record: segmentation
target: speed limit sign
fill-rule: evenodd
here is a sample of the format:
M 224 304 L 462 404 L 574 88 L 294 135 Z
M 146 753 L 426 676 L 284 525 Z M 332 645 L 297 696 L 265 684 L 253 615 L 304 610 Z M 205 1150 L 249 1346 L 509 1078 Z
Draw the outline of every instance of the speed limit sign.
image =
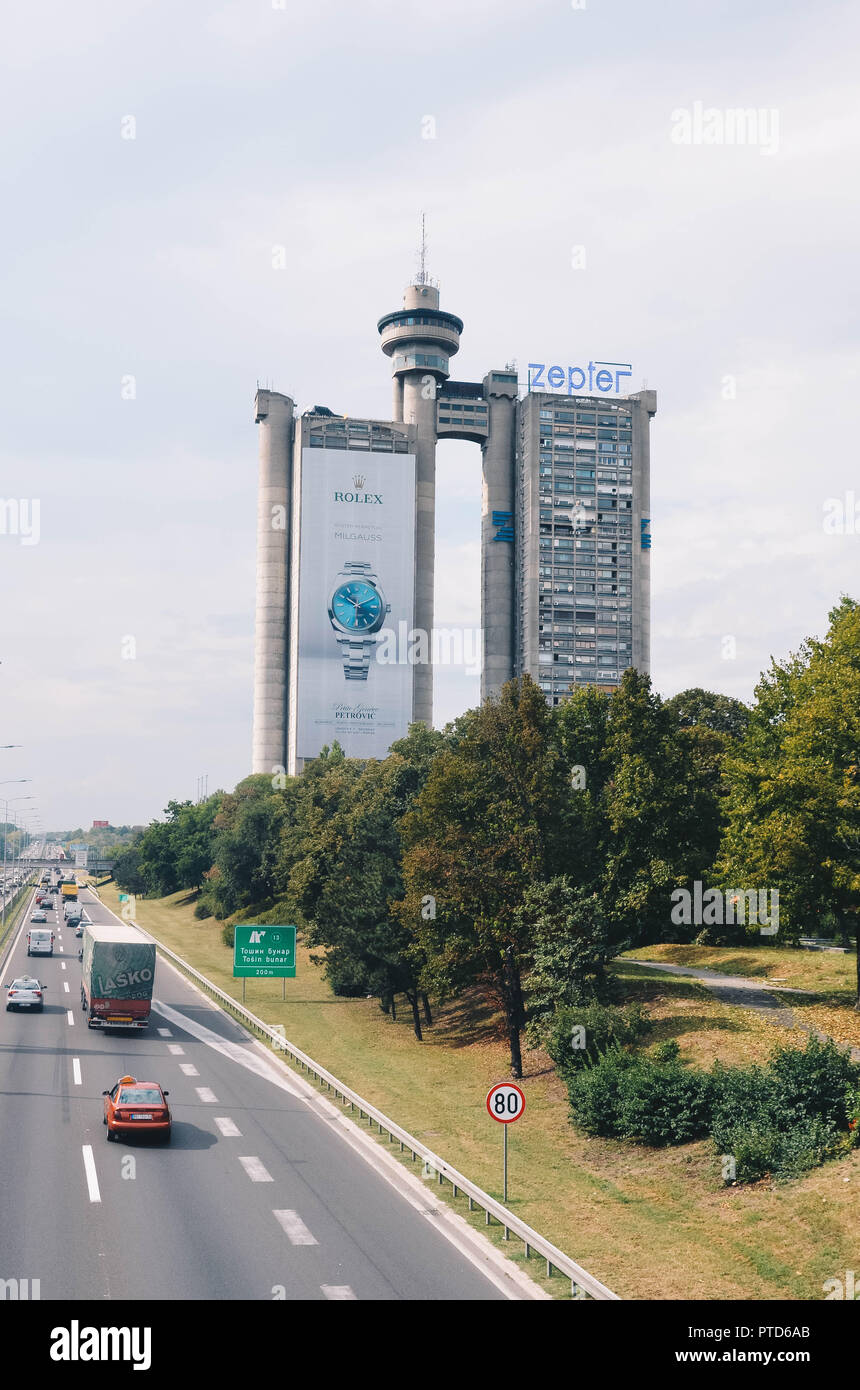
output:
M 517 1086 L 511 1083 L 499 1083 L 490 1090 L 487 1096 L 486 1103 L 488 1111 L 493 1118 L 503 1124 L 509 1124 L 520 1118 L 524 1112 L 525 1106 L 525 1097 L 523 1091 Z

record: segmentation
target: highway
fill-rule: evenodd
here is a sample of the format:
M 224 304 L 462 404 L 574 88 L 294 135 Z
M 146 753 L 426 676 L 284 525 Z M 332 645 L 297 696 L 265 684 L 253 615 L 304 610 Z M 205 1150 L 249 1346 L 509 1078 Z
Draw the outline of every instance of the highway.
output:
M 8 1012 L 0 1011 L 0 1279 L 39 1279 L 41 1299 L 481 1300 L 530 1297 L 527 1281 L 511 1279 L 498 1255 L 464 1226 L 459 1245 L 443 1235 L 431 1184 L 410 1195 L 384 1176 L 382 1157 L 363 1157 L 372 1142 L 347 1128 L 285 1068 L 162 959 L 157 966 L 152 1025 L 137 1035 L 88 1029 L 81 1011 L 79 943 L 53 912 L 47 916 L 58 937 L 53 958 L 25 954 L 29 907 L 1 979 L 33 973 L 47 986 L 42 1014 Z M 101 1093 L 126 1073 L 169 1089 L 174 1138 L 167 1147 L 137 1140 L 106 1144 Z M 93 921 L 117 920 L 88 889 L 80 897 Z

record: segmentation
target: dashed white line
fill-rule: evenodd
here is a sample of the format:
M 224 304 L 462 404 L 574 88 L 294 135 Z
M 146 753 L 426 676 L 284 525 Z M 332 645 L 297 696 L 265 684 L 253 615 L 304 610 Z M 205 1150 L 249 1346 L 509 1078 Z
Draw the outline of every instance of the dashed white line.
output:
M 63 986 L 64 992 L 69 992 L 69 985 L 67 981 L 63 981 Z
M 259 1158 L 255 1156 L 239 1157 L 239 1161 L 247 1175 L 254 1182 L 272 1182 L 273 1179 Z
M 89 1198 L 91 1202 L 100 1202 L 101 1199 L 92 1145 L 83 1145 L 82 1151 Z
M 217 1098 L 214 1093 L 210 1088 L 203 1087 L 199 1088 L 195 1088 L 199 1100 L 204 1103 L 217 1103 Z
M 67 1021 L 70 1026 L 74 1026 L 74 1015 L 72 1010 L 67 1010 Z
M 321 1291 L 327 1300 L 338 1301 L 357 1300 L 356 1295 L 350 1286 L 325 1285 L 321 1285 Z
M 62 952 L 63 952 L 64 949 L 62 945 L 59 945 L 59 951 Z
M 180 1069 L 185 1076 L 199 1076 L 199 1071 L 193 1064 L 187 1063 L 180 1063 Z
M 64 970 L 66 969 L 66 964 L 67 963 L 63 962 L 61 964 L 61 969 Z
M 317 1245 L 318 1243 L 299 1216 L 294 1210 L 273 1210 L 274 1216 L 293 1245 Z
M 215 1124 L 219 1130 L 223 1137 L 241 1137 L 241 1133 L 233 1120 L 228 1117 L 215 1117 Z
M 184 1055 L 184 1048 L 178 1044 L 168 1044 L 168 1051 L 171 1055 L 178 1056 Z
M 160 1037 L 169 1037 L 173 1036 L 171 1030 L 166 1028 L 159 1028 L 157 1031 Z
M 73 1081 L 75 1085 L 81 1085 L 82 1081 L 80 1059 L 76 1057 L 72 1059 L 73 1075 Z

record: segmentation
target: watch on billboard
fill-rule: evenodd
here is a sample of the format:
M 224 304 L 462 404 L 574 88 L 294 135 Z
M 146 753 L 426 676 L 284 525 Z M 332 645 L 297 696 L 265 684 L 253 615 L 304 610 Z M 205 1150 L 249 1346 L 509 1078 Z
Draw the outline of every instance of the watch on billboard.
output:
M 386 603 L 369 561 L 347 561 L 339 574 L 329 603 L 328 614 L 343 661 L 345 679 L 366 681 L 373 653 L 386 616 L 391 610 L 391 605 Z

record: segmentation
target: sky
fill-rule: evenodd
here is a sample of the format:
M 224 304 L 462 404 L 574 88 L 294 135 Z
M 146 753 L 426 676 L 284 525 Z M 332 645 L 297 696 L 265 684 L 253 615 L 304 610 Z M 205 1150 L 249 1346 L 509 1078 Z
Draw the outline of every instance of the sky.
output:
M 171 800 L 234 786 L 250 769 L 257 460 L 253 400 L 257 382 L 343 414 L 391 416 L 390 364 L 380 352 L 376 319 L 397 307 L 415 271 L 419 212 L 426 212 L 430 271 L 441 282 L 441 303 L 466 324 L 453 375 L 471 381 L 508 362 L 628 361 L 659 399 L 652 430 L 652 680 L 663 696 L 697 685 L 749 700 L 761 669 L 825 628 L 840 592 L 860 597 L 857 289 L 860 11 L 856 5 L 782 0 L 664 0 L 657 8 L 626 0 L 229 0 L 84 0 L 75 6 L 48 0 L 6 14 L 0 69 L 5 209 L 1 220 L 0 579 L 5 600 L 0 651 L 0 742 L 0 796 L 32 796 L 9 807 L 49 829 L 148 822 Z M 480 450 L 450 440 L 438 447 L 436 622 L 479 627 Z M 435 723 L 442 724 L 478 701 L 478 677 L 450 667 L 436 674 Z M 719 115 L 740 107 L 757 115 L 744 145 Z

